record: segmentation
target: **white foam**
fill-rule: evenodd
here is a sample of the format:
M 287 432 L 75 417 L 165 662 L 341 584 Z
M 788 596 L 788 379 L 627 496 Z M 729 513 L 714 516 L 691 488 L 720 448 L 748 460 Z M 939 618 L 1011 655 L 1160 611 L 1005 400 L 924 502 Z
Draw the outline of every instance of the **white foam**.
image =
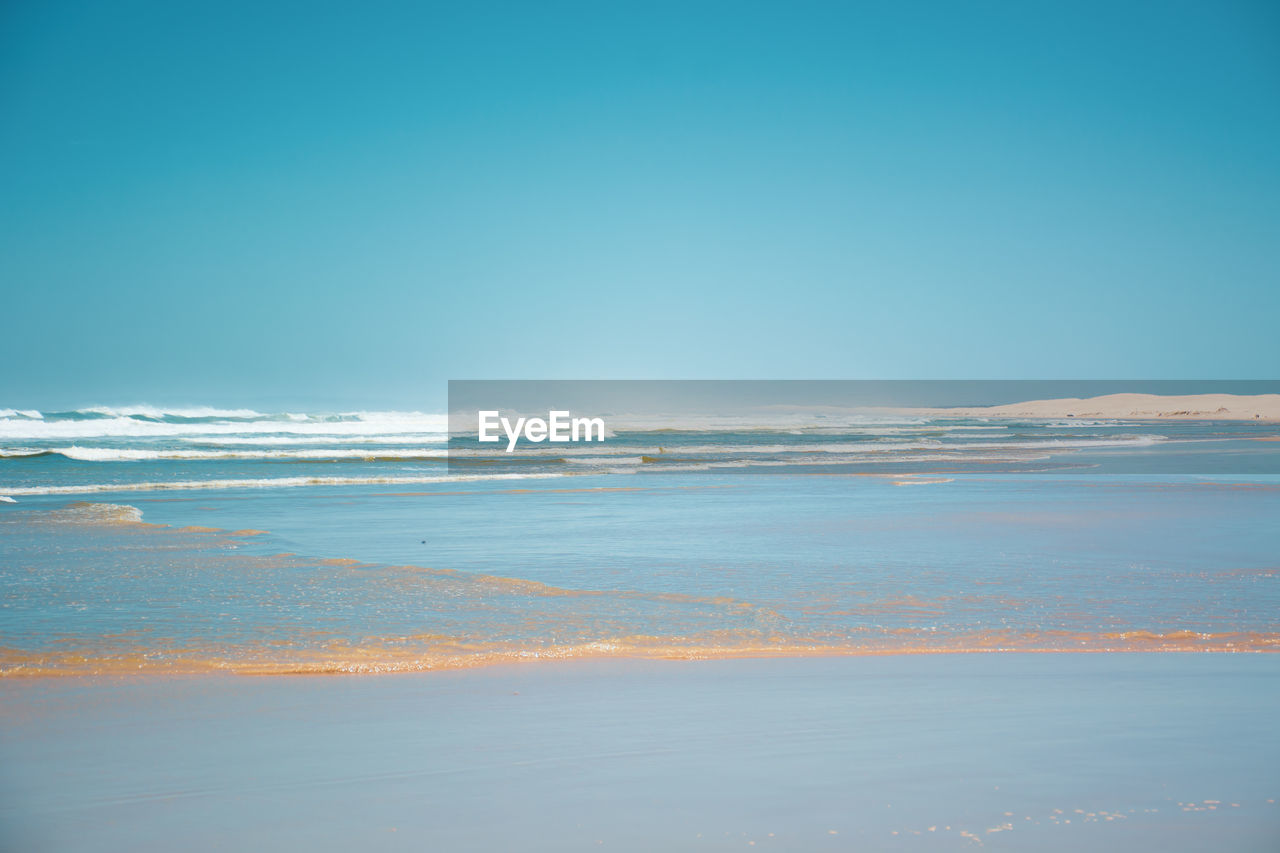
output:
M 44 514 L 44 520 L 58 522 L 91 523 L 141 523 L 143 515 L 140 509 L 131 505 L 89 502 L 77 502 L 66 507 Z
M 190 418 L 236 418 L 240 419 L 263 418 L 269 416 L 251 409 L 222 409 L 204 406 L 168 408 L 145 405 L 135 405 L 118 407 L 104 406 L 94 406 L 76 410 L 81 414 L 93 414 L 111 417 L 140 417 L 161 419 L 167 417 Z
M 1069 419 L 1060 421 L 1038 423 L 1037 426 L 1045 428 L 1074 428 L 1081 427 L 1085 428 L 1108 427 L 1114 427 L 1123 426 L 1122 422 L 1114 420 L 1081 420 Z
M 220 436 L 197 435 L 175 437 L 181 442 L 219 446 L 259 446 L 383 444 L 409 444 L 444 445 L 449 437 L 443 433 L 404 433 L 387 435 L 347 436 L 319 435 L 242 435 Z
M 1166 438 L 1158 435 L 1122 435 L 1102 438 L 1056 439 L 1051 438 L 1001 441 L 979 440 L 944 441 L 936 439 L 924 439 L 912 441 L 882 440 L 851 442 L 752 444 L 666 444 L 638 445 L 634 443 L 575 445 L 522 445 L 514 456 L 551 458 L 563 457 L 570 462 L 576 462 L 583 457 L 630 456 L 637 455 L 678 458 L 690 456 L 725 457 L 759 455 L 873 455 L 884 457 L 891 453 L 933 451 L 961 454 L 971 450 L 1035 450 L 1150 446 Z M 449 455 L 460 458 L 504 455 L 492 450 L 467 447 L 450 449 Z
M 309 436 L 385 436 L 405 434 L 443 434 L 447 432 L 447 418 L 442 415 L 389 412 L 385 413 L 354 413 L 329 419 L 312 418 L 302 421 L 289 418 L 200 422 L 172 422 L 160 420 L 140 420 L 126 415 L 113 415 L 92 419 L 71 419 L 37 420 L 9 417 L 0 419 L 0 440 L 80 440 L 98 438 L 164 438 L 171 437 L 256 435 Z
M 613 465 L 632 464 L 637 465 L 642 464 L 643 459 L 639 456 L 586 456 L 582 457 L 566 457 L 568 463 L 583 465 Z
M 522 473 L 500 474 L 485 474 L 421 476 L 351 477 L 285 477 L 277 478 L 170 481 L 21 487 L 5 489 L 8 495 L 32 495 L 81 494 L 111 492 L 210 490 L 265 488 L 290 488 L 318 486 L 399 485 L 557 478 L 569 475 L 556 473 Z
M 444 459 L 446 454 L 444 448 L 434 451 L 422 448 L 334 449 L 252 450 L 201 450 L 110 448 L 70 446 L 47 450 L 71 459 L 96 462 L 201 459 L 309 459 L 318 460 L 341 459 Z

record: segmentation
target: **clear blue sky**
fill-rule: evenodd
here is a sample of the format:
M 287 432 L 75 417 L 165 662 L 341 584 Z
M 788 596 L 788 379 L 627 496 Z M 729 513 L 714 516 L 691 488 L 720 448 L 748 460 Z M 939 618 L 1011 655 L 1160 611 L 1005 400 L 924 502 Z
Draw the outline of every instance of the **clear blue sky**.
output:
M 1277 378 L 1280 361 L 1280 9 L 1270 2 L 858 3 L 180 3 L 3 3 L 0 19 L 0 407 L 126 402 L 430 406 L 442 403 L 446 378 Z

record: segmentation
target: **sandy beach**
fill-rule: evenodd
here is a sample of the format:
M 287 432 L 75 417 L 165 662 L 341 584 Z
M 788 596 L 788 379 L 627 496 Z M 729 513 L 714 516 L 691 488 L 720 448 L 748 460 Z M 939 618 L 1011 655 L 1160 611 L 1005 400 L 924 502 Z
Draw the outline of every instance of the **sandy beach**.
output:
M 1253 420 L 1280 423 L 1280 394 L 1241 395 L 1225 394 L 1183 395 L 1179 396 L 1123 393 L 1086 398 L 1071 398 L 1036 400 L 996 406 L 969 408 L 917 408 L 898 410 L 903 413 L 936 416 L 1011 418 L 1090 418 L 1156 420 Z
M 789 660 L 580 662 L 417 675 L 341 678 L 220 677 L 36 679 L 0 682 L 5 721 L 0 753 L 0 836 L 12 849 L 77 851 L 186 849 L 367 850 L 870 850 L 1207 851 L 1269 849 L 1280 829 L 1273 716 L 1280 659 L 1272 655 L 1010 655 Z

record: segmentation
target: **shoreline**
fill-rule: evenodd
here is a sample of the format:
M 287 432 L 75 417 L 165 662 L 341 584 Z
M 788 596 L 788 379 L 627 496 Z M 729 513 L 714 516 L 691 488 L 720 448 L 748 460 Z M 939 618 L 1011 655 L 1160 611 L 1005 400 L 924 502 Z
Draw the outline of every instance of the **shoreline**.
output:
M 1223 640 L 1194 644 L 1190 637 L 1154 635 L 1129 644 L 1065 646 L 990 646 L 974 645 L 907 647 L 786 646 L 729 648 L 669 647 L 616 650 L 589 648 L 595 644 L 538 652 L 518 651 L 453 655 L 428 662 L 421 657 L 367 661 L 321 659 L 272 663 L 259 661 L 189 660 L 157 665 L 135 657 L 89 663 L 79 667 L 41 666 L 0 671 L 0 682 L 131 676 L 152 679 L 175 677 L 227 676 L 257 678 L 418 675 L 486 670 L 505 667 L 531 668 L 538 665 L 579 662 L 583 663 L 686 662 L 744 660 L 760 661 L 971 656 L 1046 655 L 1266 655 L 1280 653 L 1280 636 L 1259 637 L 1242 643 Z

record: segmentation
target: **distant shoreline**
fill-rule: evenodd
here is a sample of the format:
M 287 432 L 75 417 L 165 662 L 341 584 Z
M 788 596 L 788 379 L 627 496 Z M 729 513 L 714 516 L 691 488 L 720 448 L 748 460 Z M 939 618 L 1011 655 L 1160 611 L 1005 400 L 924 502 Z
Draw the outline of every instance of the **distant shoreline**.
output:
M 1221 394 L 1182 395 L 1176 396 L 1130 393 L 1121 393 L 1087 398 L 1067 398 L 1029 401 L 986 407 L 942 408 L 911 408 L 896 410 L 902 413 L 935 416 L 1013 418 L 1098 418 L 1140 420 L 1246 420 L 1271 423 L 1280 422 L 1280 394 L 1243 395 Z

